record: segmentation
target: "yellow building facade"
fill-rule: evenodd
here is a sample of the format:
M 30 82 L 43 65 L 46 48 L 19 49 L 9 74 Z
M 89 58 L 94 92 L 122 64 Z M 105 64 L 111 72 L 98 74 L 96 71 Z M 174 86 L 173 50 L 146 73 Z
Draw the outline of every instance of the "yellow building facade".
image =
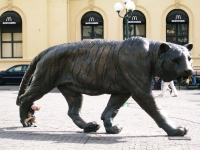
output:
M 125 6 L 121 0 L 0 0 L 0 70 L 3 70 L 16 64 L 29 64 L 32 59 L 40 52 L 51 46 L 63 43 L 91 39 L 123 40 L 125 37 L 125 24 L 123 19 L 118 16 L 114 9 L 114 4 L 119 1 Z M 200 0 L 132 0 L 136 6 L 133 16 L 129 20 L 130 35 L 142 36 L 154 40 L 166 41 L 171 42 L 175 39 L 175 43 L 181 44 L 180 39 L 184 40 L 183 44 L 188 43 L 193 43 L 193 48 L 192 52 L 193 64 L 195 70 L 200 71 L 200 50 L 198 49 L 200 46 L 200 16 L 199 18 L 200 10 L 199 8 L 200 4 Z M 120 13 L 121 17 L 125 15 L 126 9 L 124 8 Z

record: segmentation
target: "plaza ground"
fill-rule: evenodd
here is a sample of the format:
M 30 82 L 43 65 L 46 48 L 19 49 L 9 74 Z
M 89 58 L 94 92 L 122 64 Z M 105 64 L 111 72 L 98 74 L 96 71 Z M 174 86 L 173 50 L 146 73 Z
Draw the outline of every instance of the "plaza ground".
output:
M 0 146 L 0 150 L 49 150 L 108 150 L 106 149 L 115 150 L 192 150 L 196 150 L 200 149 L 200 144 L 199 140 L 200 134 L 200 90 L 196 89 L 188 90 L 184 88 L 178 89 L 179 95 L 178 97 L 173 97 L 167 92 L 166 96 L 162 98 L 157 97 L 161 90 L 153 90 L 153 91 L 157 104 L 164 108 L 172 120 L 178 125 L 189 127 L 189 131 L 185 138 L 181 139 L 170 140 L 164 131 L 158 127 L 154 121 L 137 105 L 133 99 L 128 100 L 129 105 L 121 108 L 118 114 L 115 118 L 115 123 L 120 125 L 124 128 L 120 134 L 106 134 L 102 121 L 100 118 L 103 111 L 109 99 L 109 95 L 91 96 L 84 95 L 84 100 L 81 115 L 87 122 L 95 121 L 101 125 L 101 128 L 95 133 L 85 133 L 73 123 L 71 119 L 67 116 L 68 106 L 62 94 L 56 89 L 47 94 L 37 102 L 41 105 L 41 110 L 36 113 L 38 125 L 38 127 L 23 128 L 19 120 L 19 107 L 15 104 L 19 86 L 0 86 Z

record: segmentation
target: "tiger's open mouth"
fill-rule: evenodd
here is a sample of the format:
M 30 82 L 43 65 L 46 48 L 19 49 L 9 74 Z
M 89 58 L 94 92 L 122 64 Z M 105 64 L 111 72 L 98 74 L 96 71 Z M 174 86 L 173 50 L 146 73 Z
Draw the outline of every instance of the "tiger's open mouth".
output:
M 177 82 L 182 86 L 187 86 L 189 83 L 188 77 L 190 76 L 185 76 L 183 77 L 179 77 L 177 78 Z

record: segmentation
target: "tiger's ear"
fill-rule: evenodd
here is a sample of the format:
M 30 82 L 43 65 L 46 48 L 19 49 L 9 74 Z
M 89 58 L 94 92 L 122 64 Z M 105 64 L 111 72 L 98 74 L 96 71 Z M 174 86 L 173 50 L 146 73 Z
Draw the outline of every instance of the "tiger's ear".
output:
M 193 44 L 189 44 L 191 43 L 184 45 L 184 47 L 186 47 L 190 52 L 193 47 Z
M 165 52 L 169 50 L 170 48 L 170 46 L 166 43 L 162 43 L 160 46 L 160 50 L 161 52 Z

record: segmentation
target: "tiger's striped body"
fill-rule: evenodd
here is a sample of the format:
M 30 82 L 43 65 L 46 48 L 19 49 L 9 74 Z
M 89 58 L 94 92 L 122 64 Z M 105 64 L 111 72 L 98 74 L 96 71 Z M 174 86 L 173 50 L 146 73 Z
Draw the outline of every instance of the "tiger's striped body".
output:
M 95 123 L 87 123 L 78 115 L 82 104 L 82 94 L 94 95 L 105 94 L 111 94 L 111 97 L 107 106 L 100 119 L 104 120 L 104 124 L 107 133 L 119 133 L 121 128 L 112 125 L 112 118 L 114 118 L 118 110 L 131 95 L 137 103 L 170 135 L 174 134 L 181 135 L 186 134 L 186 130 L 177 128 L 169 123 L 168 123 L 167 118 L 163 117 L 156 105 L 151 90 L 151 81 L 154 75 L 158 75 L 165 80 L 169 81 L 183 76 L 187 76 L 191 74 L 192 70 L 188 63 L 182 63 L 182 66 L 172 65 L 172 68 L 162 67 L 163 63 L 170 65 L 174 63 L 169 60 L 165 60 L 164 56 L 168 56 L 168 54 L 176 55 L 180 53 L 185 53 L 179 57 L 187 57 L 188 53 L 186 48 L 169 43 L 165 43 L 158 41 L 153 41 L 145 38 L 137 37 L 133 37 L 123 41 L 105 41 L 107 40 L 84 41 L 58 45 L 50 48 L 42 52 L 34 58 L 25 74 L 21 84 L 17 100 L 17 105 L 20 105 L 20 116 L 23 126 L 30 126 L 23 121 L 26 115 L 28 105 L 34 101 L 39 99 L 44 95 L 56 87 L 60 90 L 68 102 L 69 108 L 68 114 L 72 119 L 76 125 L 85 130 L 85 132 L 98 131 L 99 125 Z M 32 81 L 30 87 L 26 90 L 28 82 L 32 75 L 33 75 Z M 188 69 L 185 73 L 185 68 Z M 180 71 L 177 73 L 177 68 Z

